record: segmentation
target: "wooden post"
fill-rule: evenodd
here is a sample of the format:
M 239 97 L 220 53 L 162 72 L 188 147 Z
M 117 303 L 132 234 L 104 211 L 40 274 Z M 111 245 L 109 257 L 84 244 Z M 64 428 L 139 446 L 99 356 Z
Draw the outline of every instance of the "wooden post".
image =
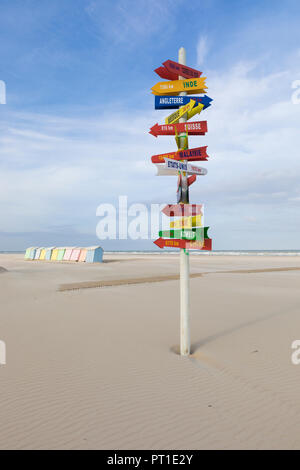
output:
M 187 357 L 190 353 L 190 297 L 189 274 L 189 254 L 188 250 L 180 249 L 180 354 Z M 189 203 L 189 191 L 187 181 L 187 174 L 183 172 L 181 179 L 182 189 L 180 202 Z M 178 62 L 181 64 L 186 65 L 186 53 L 185 48 L 181 47 L 178 54 Z M 184 148 L 185 139 L 183 137 L 179 140 L 180 144 L 180 148 Z M 187 115 L 185 114 L 178 122 L 187 122 Z M 186 92 L 181 92 L 180 95 L 186 95 Z M 185 78 L 180 76 L 179 79 L 183 79 Z

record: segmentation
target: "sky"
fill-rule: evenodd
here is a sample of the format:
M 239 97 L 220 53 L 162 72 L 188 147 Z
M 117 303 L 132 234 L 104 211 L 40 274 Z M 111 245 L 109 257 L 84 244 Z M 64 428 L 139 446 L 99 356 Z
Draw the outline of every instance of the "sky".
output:
M 300 27 L 300 2 L 291 0 L 213 0 L 185 2 L 181 0 L 0 0 L 0 80 L 6 84 L 6 104 L 0 104 L 0 250 L 22 250 L 29 246 L 83 246 L 101 244 L 105 250 L 157 250 L 152 240 L 99 240 L 95 231 L 100 219 L 96 208 L 103 203 L 117 205 L 119 196 L 128 196 L 128 205 L 176 203 L 176 177 L 155 176 L 156 170 L 151 161 L 151 155 L 177 150 L 174 138 L 163 136 L 155 138 L 148 133 L 151 126 L 164 120 L 172 111 L 154 110 L 154 99 L 150 89 L 160 79 L 154 72 L 166 59 L 177 60 L 179 47 L 186 47 L 187 64 L 202 71 L 208 87 L 207 95 L 214 100 L 212 106 L 193 120 L 208 120 L 208 134 L 189 138 L 190 147 L 208 146 L 209 161 L 202 164 L 209 172 L 190 187 L 190 202 L 204 204 L 206 225 L 216 250 L 285 250 L 300 249 Z

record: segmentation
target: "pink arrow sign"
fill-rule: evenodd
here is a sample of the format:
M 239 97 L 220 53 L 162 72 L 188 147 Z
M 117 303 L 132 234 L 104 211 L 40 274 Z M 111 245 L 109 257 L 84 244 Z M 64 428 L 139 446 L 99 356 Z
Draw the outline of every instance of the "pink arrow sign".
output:
M 165 215 L 170 217 L 179 216 L 188 216 L 203 215 L 202 210 L 203 205 L 201 204 L 167 204 L 162 210 L 162 211 Z
M 156 137 L 159 135 L 176 135 L 175 127 L 178 133 L 186 132 L 190 135 L 204 135 L 207 131 L 207 121 L 191 121 L 193 122 L 186 123 L 166 124 L 162 125 L 156 124 L 150 129 L 149 133 Z

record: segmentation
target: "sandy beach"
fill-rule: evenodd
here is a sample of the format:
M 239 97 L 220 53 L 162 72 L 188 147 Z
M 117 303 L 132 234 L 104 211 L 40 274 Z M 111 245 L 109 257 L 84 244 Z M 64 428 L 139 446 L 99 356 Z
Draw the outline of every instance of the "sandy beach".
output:
M 191 256 L 191 310 L 192 356 L 184 359 L 178 355 L 179 337 L 179 258 L 175 255 L 135 255 L 123 254 L 105 255 L 103 263 L 94 265 L 24 261 L 22 255 L 4 255 L 0 256 L 0 329 L 0 340 L 5 341 L 7 350 L 7 364 L 0 366 L 0 449 L 300 449 L 300 367 L 291 363 L 291 343 L 300 337 L 300 256 Z

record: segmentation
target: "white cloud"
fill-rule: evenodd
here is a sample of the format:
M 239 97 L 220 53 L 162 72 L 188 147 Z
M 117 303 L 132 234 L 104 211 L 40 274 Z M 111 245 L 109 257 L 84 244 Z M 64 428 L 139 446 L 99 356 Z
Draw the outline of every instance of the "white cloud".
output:
M 139 40 L 159 31 L 163 28 L 165 36 L 168 31 L 175 28 L 175 18 L 178 7 L 182 4 L 182 0 L 120 0 L 103 4 L 103 0 L 92 0 L 85 10 L 96 27 L 95 32 L 98 37 L 104 35 L 109 37 L 112 42 L 117 43 L 127 43 L 132 42 L 134 45 Z M 102 14 L 104 9 L 106 9 L 106 15 Z
M 200 36 L 199 40 L 198 38 L 197 49 L 197 65 L 198 67 L 203 65 L 207 54 L 208 52 L 208 38 L 205 36 Z

